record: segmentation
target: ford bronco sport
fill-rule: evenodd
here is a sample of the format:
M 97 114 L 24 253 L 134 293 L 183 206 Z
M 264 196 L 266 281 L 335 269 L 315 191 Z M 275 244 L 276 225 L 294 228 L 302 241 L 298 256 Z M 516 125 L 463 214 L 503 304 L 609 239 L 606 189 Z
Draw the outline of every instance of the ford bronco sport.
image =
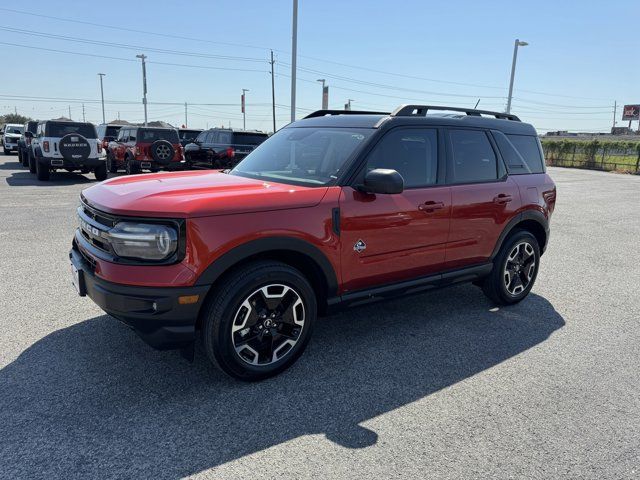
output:
M 21 163 L 24 167 L 28 167 L 28 155 L 27 153 L 30 147 L 31 141 L 36 133 L 37 129 L 38 121 L 27 121 L 23 126 L 23 132 L 18 141 L 18 158 Z
M 276 374 L 295 362 L 307 345 L 317 316 L 342 307 L 468 281 L 476 283 L 495 304 L 508 305 L 524 300 L 534 284 L 549 237 L 549 223 L 556 201 L 556 187 L 545 171 L 543 154 L 534 128 L 511 114 L 408 104 L 388 114 L 320 110 L 280 130 L 228 172 L 192 171 L 116 178 L 84 190 L 78 210 L 79 223 L 70 254 L 73 283 L 81 296 L 86 295 L 112 316 L 129 325 L 150 344 L 158 348 L 181 348 L 190 355 L 197 330 L 201 335 L 207 356 L 227 373 L 243 380 L 257 380 Z M 426 114 L 432 111 L 451 111 L 447 114 Z
M 123 167 L 128 175 L 140 173 L 143 169 L 155 172 L 161 170 L 175 170 L 184 169 L 185 164 L 177 130 L 170 128 L 142 127 L 133 126 L 124 126 L 119 131 L 115 140 L 110 142 L 107 151 L 107 165 L 110 172 L 114 173 Z
M 78 170 L 84 173 L 94 172 L 95 178 L 100 181 L 107 179 L 107 172 L 105 162 L 100 156 L 102 149 L 101 145 L 97 138 L 95 126 L 91 123 L 55 120 L 38 122 L 35 136 L 32 140 L 28 151 L 30 172 L 36 173 L 38 180 L 43 181 L 49 180 L 50 172 L 62 169 L 72 172 Z

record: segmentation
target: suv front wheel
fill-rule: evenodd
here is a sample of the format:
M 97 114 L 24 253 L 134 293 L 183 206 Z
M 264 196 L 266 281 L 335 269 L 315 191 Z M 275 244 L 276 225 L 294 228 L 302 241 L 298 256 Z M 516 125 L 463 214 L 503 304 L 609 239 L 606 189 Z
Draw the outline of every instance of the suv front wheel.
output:
M 495 258 L 491 274 L 483 280 L 481 285 L 484 293 L 498 305 L 511 305 L 519 302 L 529 294 L 536 280 L 540 261 L 540 251 L 538 242 L 535 236 L 528 231 L 516 230 L 505 241 Z
M 291 366 L 302 354 L 310 338 L 317 313 L 317 306 L 314 291 L 306 278 L 297 270 L 283 263 L 270 261 L 262 261 L 249 264 L 232 273 L 210 297 L 203 311 L 203 337 L 205 350 L 210 360 L 215 363 L 226 373 L 236 378 L 247 381 L 257 381 L 276 375 Z
M 127 157 L 125 161 L 125 169 L 126 175 L 131 175 L 140 173 L 140 167 L 131 157 Z

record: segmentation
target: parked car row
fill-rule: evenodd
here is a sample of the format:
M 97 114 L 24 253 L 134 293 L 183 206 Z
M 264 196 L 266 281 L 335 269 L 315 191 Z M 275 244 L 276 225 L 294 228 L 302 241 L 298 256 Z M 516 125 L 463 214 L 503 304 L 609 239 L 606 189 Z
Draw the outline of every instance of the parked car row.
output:
M 92 123 L 63 120 L 29 121 L 23 125 L 13 124 L 4 125 L 0 131 L 0 139 L 6 155 L 10 151 L 17 151 L 20 162 L 42 181 L 48 180 L 51 172 L 62 170 L 86 173 L 93 172 L 97 180 L 101 181 L 107 178 L 107 174 L 122 171 L 129 175 L 147 171 L 151 172 L 209 168 L 214 169 L 231 168 L 268 137 L 266 133 L 255 131 L 244 131 L 217 128 L 206 130 L 147 127 L 134 125 L 102 124 L 96 127 Z

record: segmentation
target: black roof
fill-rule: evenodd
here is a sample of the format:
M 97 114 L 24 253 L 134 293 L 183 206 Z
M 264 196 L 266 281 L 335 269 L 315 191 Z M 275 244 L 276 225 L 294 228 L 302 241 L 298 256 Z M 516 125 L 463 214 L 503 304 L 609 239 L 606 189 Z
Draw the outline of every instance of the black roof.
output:
M 383 126 L 396 126 L 400 125 L 415 126 L 421 125 L 457 127 L 472 127 L 494 129 L 510 134 L 537 135 L 533 126 L 520 121 L 517 116 L 503 113 L 453 107 L 405 105 L 400 107 L 390 114 L 375 112 L 331 111 L 321 111 L 315 112 L 306 117 L 287 126 L 304 127 L 341 127 L 364 128 L 377 128 Z M 427 114 L 428 110 L 445 111 L 451 111 L 456 113 Z

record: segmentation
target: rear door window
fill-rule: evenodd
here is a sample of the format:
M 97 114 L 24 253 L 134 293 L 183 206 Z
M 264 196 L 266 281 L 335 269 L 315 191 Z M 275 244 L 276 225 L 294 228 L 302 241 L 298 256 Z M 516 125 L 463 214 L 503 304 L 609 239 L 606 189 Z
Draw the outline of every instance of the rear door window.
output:
M 145 143 L 152 143 L 158 140 L 164 140 L 168 141 L 173 144 L 179 143 L 178 134 L 176 130 L 168 129 L 140 129 L 138 132 L 137 141 Z
M 218 138 L 216 142 L 217 143 L 226 146 L 230 146 L 232 141 L 232 133 L 230 132 L 220 131 L 222 132 L 218 132 Z
M 449 183 L 476 183 L 494 181 L 498 179 L 498 164 L 496 155 L 486 133 L 480 130 L 451 129 L 449 133 L 450 151 L 450 168 L 448 168 L 447 175 Z

